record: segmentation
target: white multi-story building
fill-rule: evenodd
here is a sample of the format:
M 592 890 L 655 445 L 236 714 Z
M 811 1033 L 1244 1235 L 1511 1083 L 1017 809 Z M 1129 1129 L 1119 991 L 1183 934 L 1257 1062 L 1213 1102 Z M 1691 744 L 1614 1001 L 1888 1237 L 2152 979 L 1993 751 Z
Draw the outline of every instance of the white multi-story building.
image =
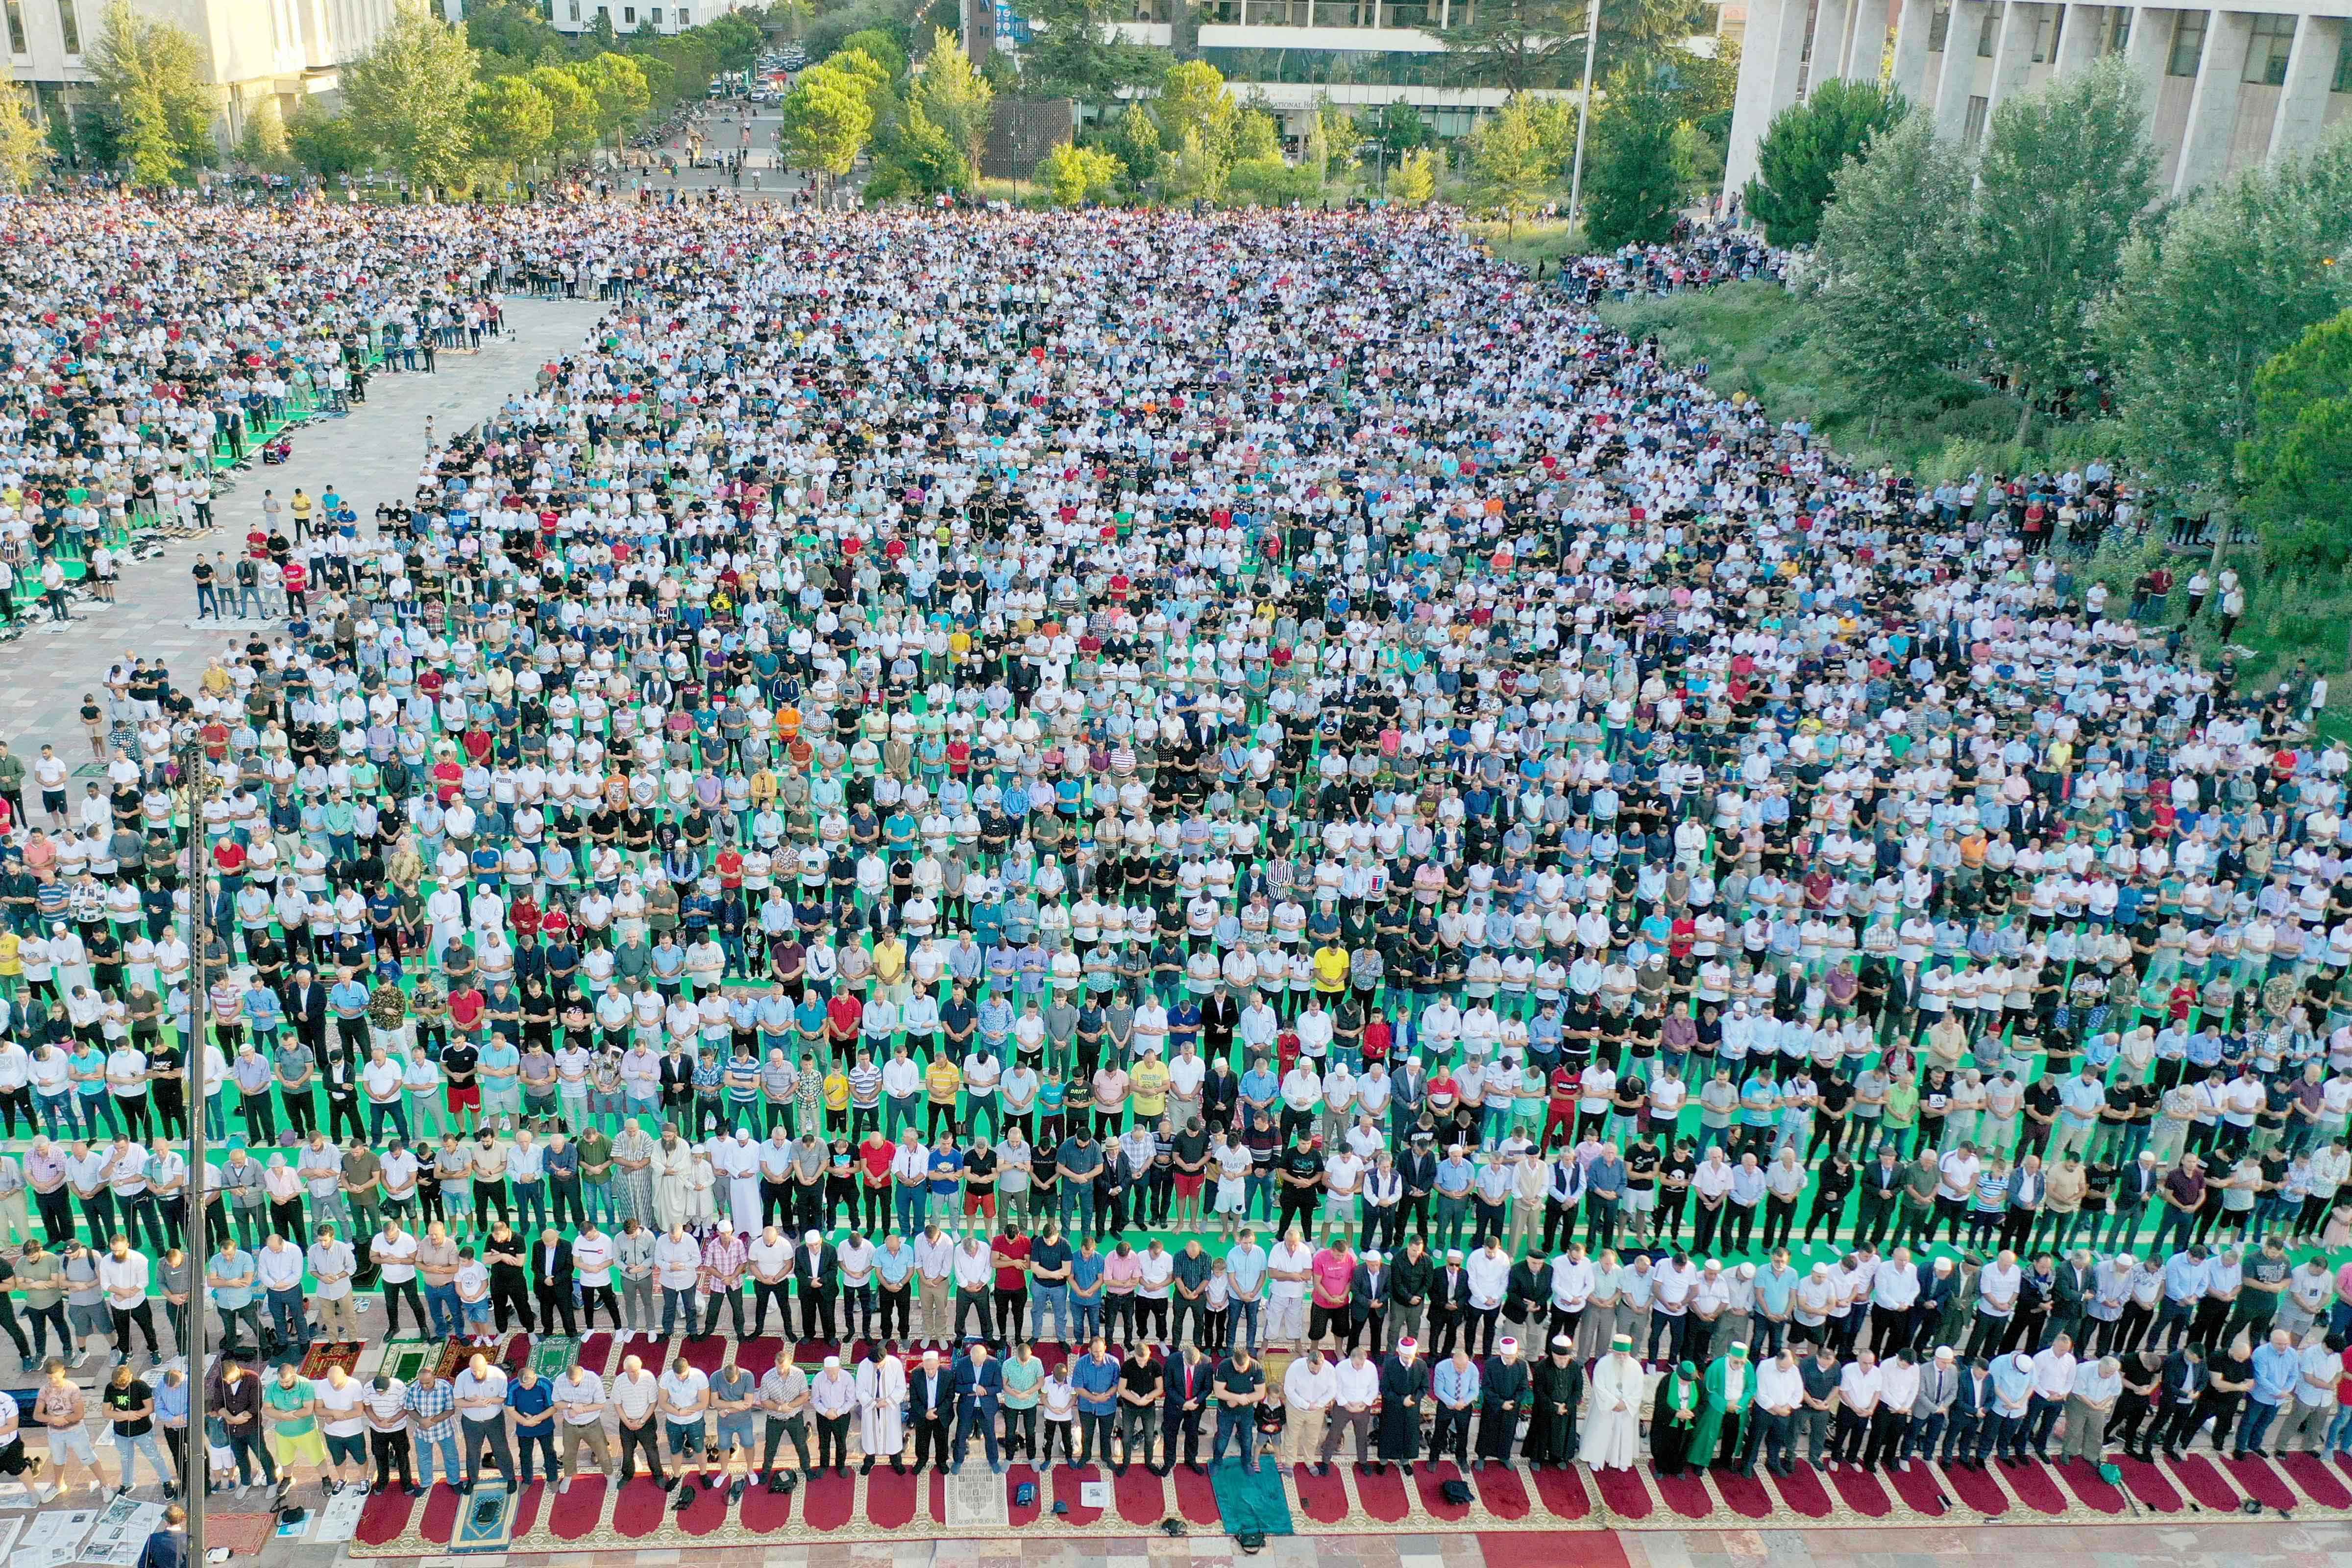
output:
M 745 7 L 736 0 L 552 0 L 551 24 L 558 31 L 575 34 L 593 29 L 599 12 L 604 14 L 614 32 L 625 35 L 648 31 L 670 36 L 715 20 L 721 16 Z
M 280 113 L 289 113 L 306 97 L 333 91 L 339 85 L 339 68 L 370 48 L 394 19 L 394 0 L 132 0 L 141 14 L 177 26 L 194 37 L 207 53 L 210 79 L 223 89 L 218 130 L 227 146 L 242 134 L 247 118 L 266 99 L 276 99 Z M 17 85 L 30 89 L 42 116 L 73 112 L 87 98 L 90 79 L 83 50 L 95 45 L 102 29 L 105 0 L 0 0 L 5 11 L 9 75 Z
M 1353 110 L 1401 101 L 1413 105 L 1441 138 L 1467 134 L 1480 116 L 1501 105 L 1509 95 L 1502 88 L 1465 85 L 1464 60 L 1452 57 L 1439 31 L 1472 17 L 1477 0 L 1200 0 L 1188 10 L 1182 0 L 1134 0 L 1133 16 L 1116 25 L 1128 41 L 1170 47 L 1189 33 L 1188 51 L 1219 68 L 1235 93 L 1264 102 L 1287 121 L 1301 121 L 1320 99 Z
M 2352 0 L 2304 0 L 2293 8 L 2247 9 L 2044 3 L 2040 0 L 1748 0 L 1742 58 L 1727 158 L 1726 191 L 1737 191 L 1756 173 L 1758 147 L 1773 116 L 1808 95 L 1813 83 L 1832 79 L 1890 81 L 1948 138 L 1973 143 L 2002 101 L 2109 54 L 2121 55 L 2147 86 L 2151 134 L 2161 153 L 2164 188 L 2179 196 L 2231 172 L 2302 152 L 2316 143 L 2326 127 L 2352 115 L 2352 48 L 2347 37 Z

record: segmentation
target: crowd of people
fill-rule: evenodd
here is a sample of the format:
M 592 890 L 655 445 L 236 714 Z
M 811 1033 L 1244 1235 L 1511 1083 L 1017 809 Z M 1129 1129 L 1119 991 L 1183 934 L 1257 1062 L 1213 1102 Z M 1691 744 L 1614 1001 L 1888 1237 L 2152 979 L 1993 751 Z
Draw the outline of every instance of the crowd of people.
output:
M 100 1354 L 124 1464 L 187 1436 L 177 1324 L 207 1301 L 229 1346 L 205 1399 L 222 1477 L 379 1486 L 599 1468 L 736 1487 L 831 1466 L 1032 1459 L 1331 1461 L 1596 1464 L 1756 1465 L 1969 1463 L 2181 1447 L 2350 1448 L 2352 1020 L 2344 748 L 2315 738 L 2297 689 L 2254 690 L 2189 653 L 2182 619 L 2235 613 L 2080 577 L 2078 541 L 2137 521 L 2131 489 L 2105 467 L 1934 485 L 1861 470 L 1601 320 L 1606 298 L 1772 274 L 1776 258 L 1736 230 L 1527 279 L 1433 215 L 802 213 L 708 203 L 663 209 L 334 212 L 324 237 L 249 210 L 9 208 L 76 264 L 11 297 L 19 363 L 80 343 L 80 389 L 15 428 L 28 477 L 92 466 L 129 389 L 202 423 L 169 371 L 239 375 L 248 336 L 299 358 L 386 310 L 466 332 L 496 325 L 499 286 L 609 299 L 594 337 L 425 460 L 414 498 L 362 521 L 331 488 L 237 518 L 282 626 L 238 637 L 197 672 L 128 653 L 90 711 L 104 783 L 2 750 L 0 1226 L 16 1242 L 0 1321 L 27 1363 L 56 1355 L 36 1409 L 58 1476 L 92 1464 L 74 1368 Z M 314 1338 L 475 1341 L 455 1379 L 300 1375 Z M 661 1355 L 542 1374 L 499 1359 L 509 1331 L 685 1335 Z M 202 1259 L 187 1254 L 190 1120 L 215 1142 Z

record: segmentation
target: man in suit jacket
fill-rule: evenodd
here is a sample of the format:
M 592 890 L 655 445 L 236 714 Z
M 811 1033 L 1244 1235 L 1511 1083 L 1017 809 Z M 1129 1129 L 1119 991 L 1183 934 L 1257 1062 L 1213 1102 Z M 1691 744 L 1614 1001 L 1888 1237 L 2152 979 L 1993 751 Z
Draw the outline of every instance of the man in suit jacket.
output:
M 1180 1355 L 1170 1356 L 1163 1369 L 1163 1426 L 1161 1475 L 1169 1473 L 1177 1462 L 1179 1437 L 1182 1437 L 1183 1464 L 1197 1475 L 1203 1472 L 1197 1455 L 1202 1440 L 1202 1424 L 1210 1402 L 1214 1365 L 1202 1354 L 1197 1343 L 1187 1343 Z
M 817 1230 L 806 1231 L 803 1246 L 794 1252 L 794 1268 L 802 1308 L 803 1338 L 831 1340 L 835 1337 L 835 1286 L 838 1278 L 837 1249 Z
M 577 1337 L 576 1317 L 573 1306 L 574 1265 L 572 1243 L 551 1226 L 544 1227 L 530 1249 L 530 1271 L 535 1295 L 543 1321 L 551 1331 L 560 1311 L 566 1336 Z
M 305 1045 L 311 1048 L 324 1070 L 329 1062 L 327 1044 L 328 988 L 318 982 L 307 964 L 295 970 L 281 996 L 287 1021 Z M 343 1059 L 347 1074 L 356 1068 L 347 1054 Z
M 2079 1247 L 2056 1265 L 2050 1316 L 2036 1350 L 2046 1348 L 2060 1334 L 2065 1334 L 2075 1345 L 2084 1345 L 2087 1305 L 2096 1295 L 2096 1279 L 2090 1251 Z
M 2134 1163 L 2119 1174 L 2113 1197 L 2114 1215 L 2108 1243 L 2117 1250 L 2129 1251 L 2137 1241 L 2142 1215 L 2153 1200 L 2166 1173 L 2152 1150 L 2142 1150 Z
M 1449 1354 L 1456 1335 L 1467 1331 L 1470 1295 L 1468 1276 L 1461 1249 L 1448 1249 L 1444 1264 L 1434 1271 L 1428 1291 L 1429 1327 L 1433 1354 L 1442 1356 Z
M 947 1468 L 950 1418 L 956 1406 L 955 1373 L 942 1364 L 939 1351 L 927 1348 L 918 1367 L 908 1373 L 908 1400 L 914 1426 L 913 1465 L 919 1473 L 928 1452 L 935 1468 L 943 1473 Z
M 1414 1223 L 1421 1239 L 1427 1240 L 1438 1162 L 1431 1141 L 1415 1138 L 1396 1158 L 1396 1169 L 1405 1189 L 1397 1212 L 1392 1217 L 1393 1235 L 1401 1236 L 1409 1218 Z
M 1371 1251 L 1361 1254 L 1353 1273 L 1349 1301 L 1350 1328 L 1347 1345 L 1350 1350 L 1369 1328 L 1370 1352 L 1376 1356 L 1381 1352 L 1393 1276 L 1381 1253 Z
M 1943 1445 L 1943 1463 L 1958 1462 L 1980 1470 L 1993 1435 L 1991 1413 L 1998 1402 L 1987 1359 L 1975 1356 L 1958 1371 L 1956 1394 L 1950 1410 Z
M 1965 1375 L 1950 1346 L 1942 1346 L 1921 1366 L 1918 1392 L 1911 1410 L 1909 1431 L 1903 1452 L 1906 1460 L 1915 1458 L 1931 1461 L 1948 1426 Z
M 998 1420 L 1003 1384 L 1001 1364 L 993 1359 L 985 1342 L 975 1339 L 968 1345 L 966 1355 L 959 1360 L 954 1370 L 954 1387 L 958 1415 L 952 1463 L 960 1471 L 974 1431 L 982 1436 L 992 1471 L 1001 1475 L 1005 1469 L 999 1443 Z

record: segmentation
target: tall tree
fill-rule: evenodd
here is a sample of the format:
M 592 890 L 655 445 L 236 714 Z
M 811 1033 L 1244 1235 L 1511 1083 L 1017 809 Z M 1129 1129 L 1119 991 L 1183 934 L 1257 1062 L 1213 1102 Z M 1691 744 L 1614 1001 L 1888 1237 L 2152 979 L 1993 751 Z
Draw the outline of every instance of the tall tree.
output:
M 117 0 L 108 7 L 99 38 L 86 58 L 93 81 L 119 126 L 121 150 L 141 184 L 171 184 L 190 168 L 212 164 L 217 153 L 211 129 L 218 100 L 217 89 L 205 80 L 209 68 L 204 47 L 194 37 L 173 24 L 142 16 L 125 0 Z
M 1178 63 L 1168 69 L 1152 109 L 1166 144 L 1181 149 L 1190 134 L 1197 133 L 1203 149 L 1211 155 L 1230 160 L 1240 110 L 1227 91 L 1223 73 L 1208 62 L 1195 60 Z
M 2261 370 L 2309 328 L 2352 305 L 2352 268 L 2344 264 L 2352 242 L 2352 142 L 2337 137 L 2311 155 L 2204 187 L 2159 230 L 2137 239 L 2125 251 L 2121 281 L 2099 310 L 2098 338 L 2113 378 L 2124 456 L 2190 512 L 2233 506 L 2248 482 L 2238 468 L 2239 447 L 2252 432 Z
M 1403 154 L 1389 182 L 1389 194 L 1391 199 L 1405 206 L 1422 206 L 1433 199 L 1436 189 L 1435 153 L 1429 148 L 1416 148 Z
M 1455 79 L 1466 85 L 1519 90 L 1579 86 L 1582 78 L 1590 0 L 1453 0 L 1456 25 L 1444 34 Z M 1596 81 L 1629 65 L 1660 63 L 1680 55 L 1684 39 L 1713 30 L 1705 0 L 1601 0 L 1596 46 Z
M 42 177 L 52 159 L 54 152 L 42 130 L 28 115 L 23 95 L 12 88 L 0 88 L 0 189 L 14 193 L 27 190 Z
M 1869 394 L 1873 405 L 1915 395 L 1950 373 L 1945 367 L 1964 352 L 1970 334 L 1955 280 L 1966 262 L 1969 242 L 1968 209 L 1972 182 L 1971 160 L 1962 151 L 1936 138 L 1931 117 L 1913 113 L 1874 140 L 1860 158 L 1844 163 L 1833 175 L 1832 199 L 1823 213 L 1817 252 L 1815 304 L 1831 359 L 1847 379 Z
M 875 112 L 864 81 L 828 64 L 803 71 L 781 106 L 783 142 L 801 167 L 835 177 L 848 174 L 874 130 Z
M 1863 82 L 1832 79 L 1816 86 L 1807 99 L 1775 115 L 1758 149 L 1759 172 L 1744 189 L 1747 211 L 1765 225 L 1769 241 L 1776 246 L 1811 245 L 1819 237 L 1822 213 L 1828 201 L 1835 174 L 1849 158 L 1860 155 L 1872 138 L 1900 120 L 1909 110 L 1901 94 L 1875 81 Z
M 2265 559 L 2277 570 L 2338 574 L 2352 559 L 2352 531 L 2345 523 L 2352 514 L 2352 310 L 2309 328 L 2295 343 L 2269 361 L 2256 377 L 2255 421 L 2241 459 L 2252 486 L 2248 509 L 2263 539 Z
M 2094 307 L 2118 280 L 2125 246 L 2157 196 L 2157 153 L 2147 137 L 2143 84 L 2121 56 L 2109 55 L 2084 72 L 2005 100 L 1995 111 L 1980 160 L 1968 266 L 1962 276 L 1972 315 L 1994 362 L 2010 373 L 2022 405 L 2016 439 L 2022 443 L 2031 433 L 2034 396 L 2053 395 L 2079 384 L 2094 355 Z
M 1629 243 L 1655 244 L 1670 237 L 1694 184 L 1695 173 L 1675 94 L 1656 70 L 1634 65 L 1612 77 L 1609 91 L 1592 118 L 1589 162 L 1583 192 L 1583 221 L 1590 246 L 1611 251 Z
M 1124 89 L 1147 89 L 1156 84 L 1166 68 L 1166 51 L 1124 42 L 1111 24 L 1132 16 L 1132 6 L 1111 0 L 1020 0 L 1017 12 L 1037 30 L 1020 53 L 1023 79 L 1040 92 L 1068 96 L 1091 104 L 1108 101 Z
M 290 153 L 301 166 L 320 175 L 331 177 L 353 173 L 367 167 L 372 150 L 357 132 L 349 117 L 330 111 L 315 99 L 305 99 L 287 120 L 286 129 Z
M 947 138 L 971 171 L 976 171 L 992 121 L 994 89 L 972 66 L 952 33 L 938 29 L 921 75 L 908 87 L 909 110 L 919 105 L 925 118 Z
M 290 153 L 287 127 L 276 97 L 264 97 L 248 112 L 238 143 L 238 156 L 254 168 L 273 171 L 283 169 L 289 162 Z
M 615 137 L 643 118 L 651 107 L 651 89 L 643 68 L 634 57 L 606 50 L 587 60 L 573 63 L 567 68 L 595 100 L 600 134 Z
M 478 86 L 468 110 L 469 125 L 475 148 L 479 156 L 511 169 L 532 161 L 551 145 L 555 127 L 554 110 L 546 96 L 527 78 L 509 75 Z
M 380 155 L 383 163 L 420 184 L 439 186 L 463 185 L 470 172 L 475 157 L 467 115 L 478 72 L 474 55 L 464 36 L 417 0 L 402 0 L 392 25 L 373 47 L 342 70 L 345 111 L 355 129 Z
M 1589 0 L 1485 0 L 1446 36 L 1453 75 L 1459 80 L 1518 94 L 1537 88 L 1561 89 L 1580 79 L 1583 36 Z M 1571 58 L 1570 40 L 1580 44 Z
M 600 135 L 596 98 L 573 72 L 562 67 L 550 65 L 534 68 L 528 79 L 550 107 L 551 122 L 548 143 L 551 151 L 560 153 L 585 153 L 596 144 Z
M 1536 101 L 1523 94 L 1516 94 L 1472 132 L 1470 174 L 1475 203 L 1483 209 L 1501 213 L 1507 219 L 1507 232 L 1515 233 L 1517 218 L 1537 207 L 1547 197 L 1559 174 L 1559 165 L 1541 130 Z

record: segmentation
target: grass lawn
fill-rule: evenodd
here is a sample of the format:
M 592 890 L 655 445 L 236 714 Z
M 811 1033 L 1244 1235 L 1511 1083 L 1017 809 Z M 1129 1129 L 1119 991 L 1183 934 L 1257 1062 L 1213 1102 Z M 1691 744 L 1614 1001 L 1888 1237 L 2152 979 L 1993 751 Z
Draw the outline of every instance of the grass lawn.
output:
M 1463 225 L 1465 231 L 1481 243 L 1497 258 L 1531 270 L 1540 261 L 1554 268 L 1565 259 L 1583 254 L 1580 243 L 1572 243 L 1570 225 L 1560 220 L 1521 219 L 1514 226 L 1500 220 L 1473 220 Z
M 2010 441 L 2017 424 L 2017 400 L 1957 375 L 1933 394 L 1891 405 L 1846 384 L 1825 352 L 1822 330 L 1799 299 L 1775 283 L 1758 281 L 1662 299 L 1638 299 L 1603 302 L 1601 314 L 1611 323 L 1637 336 L 1655 335 L 1669 362 L 1686 365 L 1704 358 L 1710 367 L 1709 384 L 1725 395 L 1742 392 L 1760 399 L 1774 420 L 1810 419 L 1816 435 L 1851 460 L 1868 465 L 1890 462 L 1933 480 L 1981 467 L 1989 471 L 2017 468 L 2021 457 Z

